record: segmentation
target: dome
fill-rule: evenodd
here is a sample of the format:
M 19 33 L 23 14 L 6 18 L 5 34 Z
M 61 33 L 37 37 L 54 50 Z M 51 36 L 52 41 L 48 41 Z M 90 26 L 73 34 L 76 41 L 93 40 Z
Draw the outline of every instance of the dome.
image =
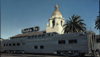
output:
M 52 15 L 52 16 L 57 15 L 58 15 L 62 16 L 61 11 L 60 13 L 59 8 L 57 4 L 56 3 L 55 10 Z
M 59 12 L 61 11 L 54 11 L 52 15 L 63 15 Z

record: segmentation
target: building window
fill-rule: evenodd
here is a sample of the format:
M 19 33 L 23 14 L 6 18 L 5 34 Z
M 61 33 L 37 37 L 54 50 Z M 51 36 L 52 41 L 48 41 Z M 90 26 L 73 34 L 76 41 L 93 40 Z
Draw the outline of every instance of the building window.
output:
M 45 33 L 47 32 L 42 32 Z
M 42 37 L 45 37 L 45 34 L 42 34 Z
M 69 44 L 72 44 L 77 43 L 77 40 L 69 40 Z
M 57 42 L 59 43 L 57 44 L 65 44 L 65 40 L 61 40 Z
M 17 43 L 17 46 L 20 46 L 20 43 Z
M 8 45 L 11 46 L 11 44 Z
M 54 28 L 55 25 L 55 21 L 53 19 L 52 24 Z
M 40 49 L 44 49 L 44 46 L 40 46 Z
M 24 38 L 27 38 L 27 36 L 24 36 Z
M 38 47 L 36 46 L 34 46 L 34 49 L 38 49 Z
M 79 34 L 79 36 L 83 36 L 85 34 Z
M 33 36 L 36 38 L 37 38 L 37 35 Z
M 38 38 L 42 37 L 40 36 L 42 35 L 38 35 Z
M 53 34 L 50 34 L 50 36 L 53 36 Z
M 62 26 L 62 22 L 61 20 L 61 24 Z
M 31 37 L 34 38 L 34 35 Z
M 13 43 L 13 46 L 15 46 L 15 43 Z
M 20 37 L 15 37 L 18 39 Z
M 30 37 L 32 36 L 28 36 L 28 39 L 32 38 Z
M 48 35 L 50 34 L 45 34 L 46 37 L 50 36 Z
M 50 32 L 48 35 L 49 36 L 51 36 Z

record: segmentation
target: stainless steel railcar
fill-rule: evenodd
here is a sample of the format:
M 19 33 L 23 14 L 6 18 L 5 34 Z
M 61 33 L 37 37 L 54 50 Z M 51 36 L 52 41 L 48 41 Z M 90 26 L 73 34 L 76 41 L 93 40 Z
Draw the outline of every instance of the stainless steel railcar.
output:
M 94 44 L 96 40 L 95 39 L 95 33 L 91 31 L 89 31 L 87 32 L 74 33 L 64 34 L 48 33 L 34 35 L 30 35 L 24 38 L 20 38 L 14 39 L 4 40 L 3 42 L 3 46 L 2 44 L 3 48 L 3 52 L 4 51 L 7 53 L 45 53 L 56 54 L 60 54 L 73 56 L 77 56 L 82 55 L 82 56 L 86 53 L 96 54 L 93 52 L 97 50 L 98 49 L 94 48 Z

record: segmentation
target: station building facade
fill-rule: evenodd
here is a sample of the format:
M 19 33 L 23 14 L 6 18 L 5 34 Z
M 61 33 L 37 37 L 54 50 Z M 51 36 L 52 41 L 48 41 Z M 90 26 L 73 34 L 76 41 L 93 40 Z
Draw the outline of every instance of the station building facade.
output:
M 20 37 L 21 38 L 25 36 L 31 35 L 38 34 L 46 33 L 55 32 L 59 34 L 64 34 L 63 27 L 64 29 L 63 25 L 65 24 L 65 20 L 62 16 L 61 11 L 60 13 L 59 8 L 57 4 L 55 6 L 55 10 L 52 15 L 49 19 L 49 22 L 47 23 L 46 30 L 44 31 L 33 32 L 31 33 L 20 34 L 10 37 L 11 38 L 16 38 Z
M 46 30 L 42 31 L 34 32 L 30 33 L 26 33 L 20 34 L 10 37 L 11 39 L 14 38 L 24 38 L 26 36 L 38 34 L 48 33 L 53 32 L 57 32 L 59 34 L 64 34 L 64 32 L 63 27 L 64 29 L 63 25 L 65 24 L 65 20 L 62 16 L 61 12 L 59 11 L 59 7 L 56 3 L 55 8 L 55 9 L 51 17 L 49 18 L 49 22 L 47 23 Z M 96 35 L 97 42 L 100 42 L 100 35 Z

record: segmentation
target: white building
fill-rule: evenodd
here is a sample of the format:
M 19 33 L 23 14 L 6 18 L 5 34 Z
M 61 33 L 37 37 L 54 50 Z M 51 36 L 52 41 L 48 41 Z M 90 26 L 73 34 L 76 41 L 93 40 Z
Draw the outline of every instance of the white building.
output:
M 58 5 L 56 3 L 55 10 L 49 20 L 49 22 L 48 24 L 47 22 L 46 33 L 51 32 L 56 32 L 60 34 L 63 34 L 64 33 L 63 28 L 64 22 L 65 24 L 65 20 L 66 19 L 62 18 L 62 14 L 60 13 Z

